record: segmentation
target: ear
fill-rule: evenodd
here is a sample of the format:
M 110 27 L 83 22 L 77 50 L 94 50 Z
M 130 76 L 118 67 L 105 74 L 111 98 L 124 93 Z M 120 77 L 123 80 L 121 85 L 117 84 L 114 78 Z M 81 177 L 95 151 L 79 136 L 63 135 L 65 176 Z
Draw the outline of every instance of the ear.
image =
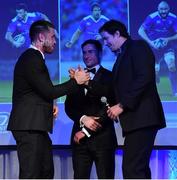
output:
M 40 42 L 44 42 L 45 38 L 43 33 L 39 33 L 39 36 L 38 37 Z
M 119 37 L 120 37 L 120 32 L 117 30 L 115 33 L 116 36 Z

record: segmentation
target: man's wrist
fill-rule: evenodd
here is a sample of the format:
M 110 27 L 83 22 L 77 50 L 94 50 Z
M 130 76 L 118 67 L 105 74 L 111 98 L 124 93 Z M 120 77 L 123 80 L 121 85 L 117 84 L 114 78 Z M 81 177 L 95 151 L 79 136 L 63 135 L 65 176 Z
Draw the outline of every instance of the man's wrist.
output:
M 79 121 L 80 123 L 80 127 L 84 127 L 84 124 L 82 120 L 85 119 L 83 118 L 87 116 L 85 115 L 81 116 L 81 117 Z
M 91 136 L 89 132 L 88 132 L 83 126 L 81 131 L 88 137 L 90 137 Z
M 124 107 L 122 103 L 118 103 L 118 105 L 120 108 L 124 110 Z
M 80 127 L 82 128 L 81 131 L 88 137 L 92 136 L 90 134 L 84 126 L 83 120 L 86 116 L 87 115 L 82 115 L 84 116 L 81 116 L 79 123 L 80 121 Z
M 16 46 L 16 41 L 12 40 L 14 41 L 11 41 L 13 46 L 17 47 Z
M 71 39 L 69 42 L 72 46 L 74 43 Z

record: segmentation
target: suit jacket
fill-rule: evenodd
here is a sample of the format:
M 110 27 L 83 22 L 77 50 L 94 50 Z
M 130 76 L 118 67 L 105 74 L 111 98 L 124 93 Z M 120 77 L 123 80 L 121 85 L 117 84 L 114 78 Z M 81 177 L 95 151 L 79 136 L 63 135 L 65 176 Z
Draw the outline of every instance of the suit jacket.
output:
M 53 121 L 53 100 L 61 96 L 74 92 L 78 86 L 75 80 L 70 80 L 62 84 L 54 86 L 51 81 L 49 75 L 46 65 L 41 53 L 37 50 L 29 48 L 20 56 L 15 66 L 14 73 L 13 95 L 12 110 L 10 116 L 8 127 L 8 130 L 33 130 L 48 131 L 52 131 Z
M 115 133 L 114 124 L 112 120 L 107 117 L 105 106 L 100 100 L 102 96 L 104 96 L 108 98 L 108 102 L 110 101 L 111 103 L 111 94 L 108 94 L 108 91 L 106 91 L 107 94 L 104 93 L 104 91 L 98 95 L 94 95 L 96 94 L 92 93 L 92 89 L 87 88 L 87 94 L 85 94 L 84 90 L 84 86 L 80 86 L 80 87 L 76 93 L 67 96 L 65 103 L 65 110 L 70 119 L 74 121 L 71 137 L 71 144 L 73 144 L 73 138 L 76 132 L 80 131 L 81 130 L 80 125 L 80 119 L 83 115 L 94 116 L 101 116 L 101 120 L 102 128 L 95 133 L 92 132 L 92 134 L 90 138 L 85 138 L 85 141 L 89 142 L 91 146 L 97 149 L 98 148 L 115 148 L 117 145 L 116 135 Z M 110 71 L 107 70 L 102 67 L 100 67 L 95 75 L 93 80 L 95 83 L 99 83 L 103 85 L 104 86 L 111 86 L 112 75 Z
M 164 115 L 161 102 L 157 91 L 155 79 L 155 59 L 151 49 L 145 41 L 139 40 L 133 40 L 129 39 L 122 45 L 122 52 L 117 59 L 114 65 L 113 70 L 113 78 L 114 90 L 116 97 L 116 103 L 122 103 L 124 108 L 124 112 L 120 116 L 120 122 L 124 132 L 129 132 L 137 129 L 146 127 L 155 126 L 160 129 L 166 126 Z

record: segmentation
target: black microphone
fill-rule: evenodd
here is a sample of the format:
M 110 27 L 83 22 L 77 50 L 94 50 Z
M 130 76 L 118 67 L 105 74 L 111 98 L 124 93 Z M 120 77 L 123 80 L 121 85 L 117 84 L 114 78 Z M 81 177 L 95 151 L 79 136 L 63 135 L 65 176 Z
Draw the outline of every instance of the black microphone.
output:
M 107 108 L 108 110 L 110 107 L 108 101 L 107 103 L 107 98 L 104 96 L 102 96 L 101 99 L 100 99 L 103 104 L 105 104 L 105 105 Z M 117 123 L 118 123 L 119 119 L 117 116 L 117 119 L 113 120 Z

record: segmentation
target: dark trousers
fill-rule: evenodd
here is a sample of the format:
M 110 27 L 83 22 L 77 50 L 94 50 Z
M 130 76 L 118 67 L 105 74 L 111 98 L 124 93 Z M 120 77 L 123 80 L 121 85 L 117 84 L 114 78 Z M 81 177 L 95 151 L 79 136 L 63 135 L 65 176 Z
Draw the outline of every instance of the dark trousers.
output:
M 22 179 L 52 179 L 54 176 L 54 169 L 52 151 L 52 143 L 49 136 L 47 132 L 37 131 L 12 131 L 12 132 L 17 144 L 17 150 L 19 162 L 19 171 L 20 169 L 19 178 Z
M 130 133 L 126 133 L 125 136 L 124 146 L 123 153 L 123 162 L 122 166 L 123 172 L 123 178 L 126 179 L 150 179 L 151 177 L 151 173 L 149 165 L 150 158 L 154 143 L 155 137 L 157 133 L 157 128 L 153 127 L 147 127 L 149 128 L 145 128 L 134 131 Z
M 99 179 L 114 179 L 115 165 L 115 149 L 107 149 L 103 147 L 102 149 L 97 149 L 95 150 L 85 144 L 86 145 L 81 145 L 73 148 L 73 153 L 72 157 L 73 159 L 74 179 L 90 179 L 91 167 L 92 169 L 93 162 L 95 162 L 96 169 L 97 175 Z

